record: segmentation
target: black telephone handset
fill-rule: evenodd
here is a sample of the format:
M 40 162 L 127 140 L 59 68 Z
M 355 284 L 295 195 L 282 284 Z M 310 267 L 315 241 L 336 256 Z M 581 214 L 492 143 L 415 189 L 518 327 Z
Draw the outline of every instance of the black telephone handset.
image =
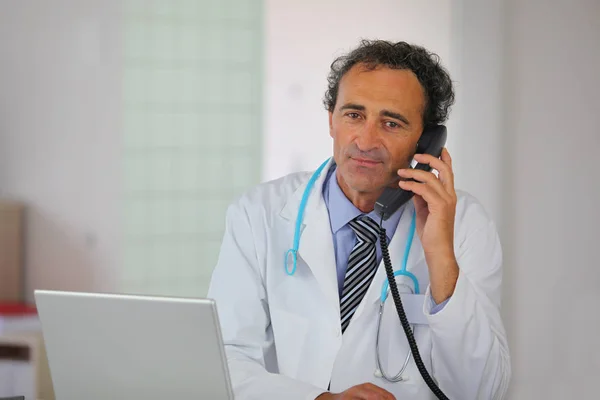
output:
M 387 187 L 375 203 L 375 210 L 385 221 L 399 209 L 399 208 L 412 198 L 413 192 L 404 190 L 398 187 L 392 188 Z M 424 154 L 422 153 L 430 154 L 439 158 L 446 141 L 447 135 L 447 128 L 441 124 L 427 129 L 423 132 L 417 146 L 416 153 Z M 419 170 L 430 171 L 431 167 L 427 164 L 418 163 L 414 168 Z

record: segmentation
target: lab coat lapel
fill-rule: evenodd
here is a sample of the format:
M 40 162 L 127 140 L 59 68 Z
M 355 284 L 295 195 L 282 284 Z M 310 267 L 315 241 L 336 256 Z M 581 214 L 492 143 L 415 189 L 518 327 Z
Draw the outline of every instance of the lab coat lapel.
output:
M 298 268 L 301 268 L 301 260 L 308 266 L 323 292 L 339 315 L 339 299 L 335 255 L 328 211 L 322 193 L 324 181 L 333 162 L 331 160 L 315 182 L 307 202 L 304 214 L 298 251 Z M 281 215 L 295 225 L 298 211 L 304 191 L 309 180 L 301 185 L 282 211 Z

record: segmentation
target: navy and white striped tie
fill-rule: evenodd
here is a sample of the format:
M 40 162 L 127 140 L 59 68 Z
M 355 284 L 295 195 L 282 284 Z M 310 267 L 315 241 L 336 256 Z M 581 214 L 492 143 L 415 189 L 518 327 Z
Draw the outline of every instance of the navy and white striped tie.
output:
M 368 289 L 377 269 L 377 264 L 376 243 L 378 236 L 379 227 L 372 219 L 366 216 L 360 216 L 348 223 L 355 233 L 357 238 L 356 244 L 351 251 L 345 276 L 343 290 L 340 302 L 342 333 L 346 330 L 354 313 Z

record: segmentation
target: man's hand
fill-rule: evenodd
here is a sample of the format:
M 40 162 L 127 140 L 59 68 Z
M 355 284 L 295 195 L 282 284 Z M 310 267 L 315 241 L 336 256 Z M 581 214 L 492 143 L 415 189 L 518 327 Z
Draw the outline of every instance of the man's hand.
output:
M 441 154 L 441 159 L 427 154 L 415 154 L 414 158 L 418 163 L 428 164 L 439 173 L 439 178 L 432 172 L 410 169 L 400 169 L 397 174 L 402 178 L 415 180 L 417 182 L 401 180 L 398 185 L 403 189 L 412 191 L 415 195 L 414 202 L 416 213 L 416 229 L 422 244 L 429 269 L 431 293 L 436 303 L 441 303 L 452 295 L 458 278 L 458 266 L 454 252 L 454 226 L 457 198 L 454 187 L 454 179 L 451 157 L 445 147 Z
M 316 400 L 396 400 L 396 398 L 389 392 L 377 386 L 370 383 L 366 383 L 352 387 L 340 394 L 324 393 L 317 397 Z

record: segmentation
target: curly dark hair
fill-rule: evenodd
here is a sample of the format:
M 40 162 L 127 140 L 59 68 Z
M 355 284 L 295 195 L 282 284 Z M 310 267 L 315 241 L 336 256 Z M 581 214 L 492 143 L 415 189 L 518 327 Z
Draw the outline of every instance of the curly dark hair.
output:
M 412 71 L 418 79 L 424 90 L 426 104 L 423 116 L 423 128 L 444 123 L 448 116 L 450 107 L 454 104 L 455 96 L 451 79 L 446 69 L 441 65 L 439 56 L 420 46 L 412 45 L 402 41 L 397 43 L 381 40 L 362 40 L 359 46 L 346 55 L 337 58 L 331 65 L 331 69 L 327 79 L 328 87 L 324 99 L 324 104 L 327 110 L 332 112 L 335 108 L 341 79 L 355 64 L 363 64 L 368 70 L 373 70 L 380 66 L 384 66 L 392 69 L 404 69 Z

